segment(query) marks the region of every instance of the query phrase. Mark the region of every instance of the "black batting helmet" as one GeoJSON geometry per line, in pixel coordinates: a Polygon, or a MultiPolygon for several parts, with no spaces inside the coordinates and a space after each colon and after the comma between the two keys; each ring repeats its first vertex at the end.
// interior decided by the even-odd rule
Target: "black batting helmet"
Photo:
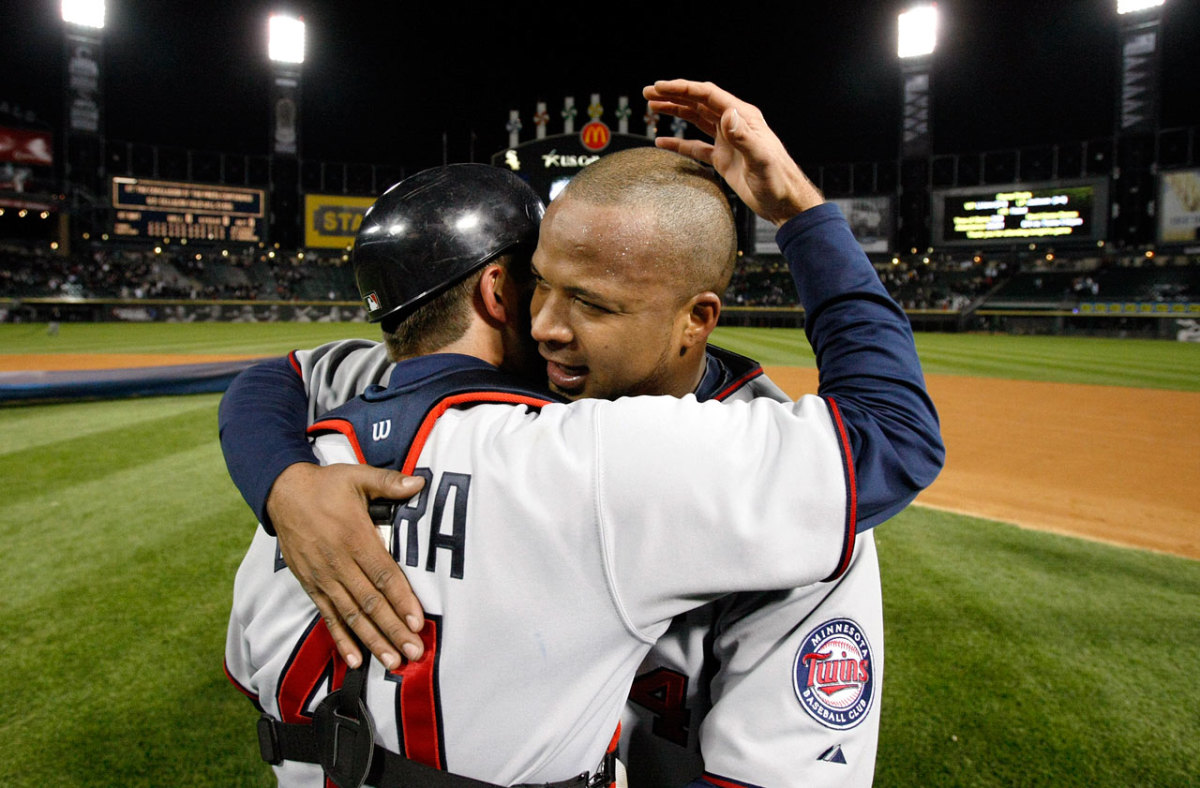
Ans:
{"type": "Polygon", "coordinates": [[[525,246],[531,253],[536,244],[539,225],[545,205],[530,186],[510,171],[484,164],[456,164],[422,171],[390,187],[366,212],[355,239],[353,261],[358,288],[370,321],[395,321],[506,251],[525,246]]]}

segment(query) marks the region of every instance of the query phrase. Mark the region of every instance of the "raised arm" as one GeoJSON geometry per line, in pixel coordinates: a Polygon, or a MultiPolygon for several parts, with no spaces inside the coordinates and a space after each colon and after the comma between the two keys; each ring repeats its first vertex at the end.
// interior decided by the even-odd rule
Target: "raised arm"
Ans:
{"type": "Polygon", "coordinates": [[[688,121],[714,140],[710,142],[661,136],[655,140],[658,147],[678,152],[713,166],[746,204],[760,216],[780,226],[797,214],[824,202],[823,196],[788,153],[780,139],[771,131],[759,109],[711,83],[685,80],[660,80],[642,91],[652,111],[672,115],[688,121]]]}
{"type": "Polygon", "coordinates": [[[805,330],[816,354],[820,377],[819,394],[833,402],[846,430],[855,476],[858,530],[872,527],[897,513],[936,477],[945,459],[936,410],[928,397],[908,318],[888,294],[836,206],[825,201],[765,122],[761,110],[710,83],[669,79],[643,89],[653,111],[679,116],[714,138],[712,142],[659,137],[657,144],[712,165],[750,208],[781,228],[776,238],[787,259],[806,315],[805,330]]]}
{"type": "Polygon", "coordinates": [[[278,536],[280,549],[287,564],[321,612],[341,654],[352,667],[362,658],[351,631],[388,667],[398,662],[398,653],[415,660],[424,649],[417,632],[424,626],[421,607],[401,570],[378,539],[365,503],[372,498],[406,499],[420,490],[424,480],[373,467],[344,465],[319,466],[304,433],[310,421],[385,377],[389,365],[378,344],[352,339],[258,364],[236,377],[221,401],[219,412],[220,439],[230,476],[266,529],[278,536]]]}

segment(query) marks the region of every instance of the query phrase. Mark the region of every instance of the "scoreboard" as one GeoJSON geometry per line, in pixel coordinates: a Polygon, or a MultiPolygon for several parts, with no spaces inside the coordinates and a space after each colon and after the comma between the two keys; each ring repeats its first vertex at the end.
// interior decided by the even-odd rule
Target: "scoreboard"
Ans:
{"type": "Polygon", "coordinates": [[[257,243],[262,240],[265,204],[265,190],[181,182],[150,180],[114,176],[111,180],[111,202],[113,209],[113,235],[130,238],[172,238],[193,241],[257,243]]]}
{"type": "Polygon", "coordinates": [[[933,240],[936,245],[967,246],[1011,245],[1022,242],[1097,242],[1106,238],[1108,207],[1107,182],[1102,179],[1086,181],[1004,185],[939,191],[933,194],[933,240]]]}

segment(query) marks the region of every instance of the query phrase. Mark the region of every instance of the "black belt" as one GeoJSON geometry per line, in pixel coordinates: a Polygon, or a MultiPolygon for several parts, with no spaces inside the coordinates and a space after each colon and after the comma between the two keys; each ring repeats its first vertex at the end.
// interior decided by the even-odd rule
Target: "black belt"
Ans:
{"type": "MultiPolygon", "coordinates": [[[[413,788],[417,786],[435,788],[502,788],[494,784],[437,769],[390,751],[376,744],[374,723],[365,702],[367,661],[358,668],[348,670],[342,688],[330,693],[315,710],[311,724],[282,723],[264,713],[257,722],[260,753],[264,761],[276,766],[285,760],[320,764],[328,778],[341,788],[356,788],[365,784],[382,788],[413,788]]],[[[609,747],[596,774],[590,777],[587,772],[565,781],[535,785],[526,784],[515,788],[598,788],[611,785],[615,779],[615,747],[609,747]]]]}

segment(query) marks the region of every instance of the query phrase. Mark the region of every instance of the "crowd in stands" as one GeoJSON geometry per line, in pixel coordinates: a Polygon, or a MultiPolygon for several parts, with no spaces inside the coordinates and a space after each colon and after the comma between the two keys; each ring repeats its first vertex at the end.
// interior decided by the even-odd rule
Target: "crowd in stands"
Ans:
{"type": "Polygon", "coordinates": [[[358,300],[349,266],[344,262],[342,253],[330,254],[299,253],[276,254],[258,249],[238,251],[212,250],[197,253],[182,247],[170,250],[114,248],[89,250],[86,254],[61,255],[45,248],[29,249],[11,245],[0,247],[0,298],[56,298],[228,300],[306,300],[358,300]]]}
{"type": "MultiPolygon", "coordinates": [[[[0,298],[177,299],[199,301],[359,301],[351,269],[342,251],[278,254],[258,248],[196,251],[183,246],[164,249],[99,248],[64,256],[48,249],[0,244],[0,298]]],[[[1074,303],[1106,298],[1151,300],[1200,301],[1200,260],[1180,256],[1154,259],[1145,256],[1069,258],[1051,255],[992,258],[977,254],[940,255],[877,259],[874,264],[884,285],[906,310],[960,310],[981,302],[1068,307],[1074,303]]],[[[728,307],[796,307],[797,300],[786,264],[779,256],[742,257],[724,298],[728,307]]]]}
{"type": "MultiPolygon", "coordinates": [[[[907,310],[960,310],[991,291],[1010,274],[1012,267],[1007,263],[972,259],[936,259],[922,257],[913,260],[889,259],[874,264],[881,280],[892,296],[907,310]]],[[[745,259],[735,272],[725,298],[727,306],[788,307],[797,306],[797,299],[786,264],[779,258],[745,259]]]]}
{"type": "MultiPolygon", "coordinates": [[[[1011,255],[990,257],[979,254],[947,254],[879,259],[873,263],[888,292],[908,311],[926,310],[961,311],[973,305],[1013,304],[1069,309],[1080,303],[1108,299],[1150,302],[1200,302],[1200,257],[1193,255],[1154,256],[1143,253],[1094,257],[1064,256],[1044,253],[1022,257],[1011,255]]],[[[786,265],[777,257],[743,258],[725,295],[727,306],[794,307],[797,301],[786,265]]]]}

